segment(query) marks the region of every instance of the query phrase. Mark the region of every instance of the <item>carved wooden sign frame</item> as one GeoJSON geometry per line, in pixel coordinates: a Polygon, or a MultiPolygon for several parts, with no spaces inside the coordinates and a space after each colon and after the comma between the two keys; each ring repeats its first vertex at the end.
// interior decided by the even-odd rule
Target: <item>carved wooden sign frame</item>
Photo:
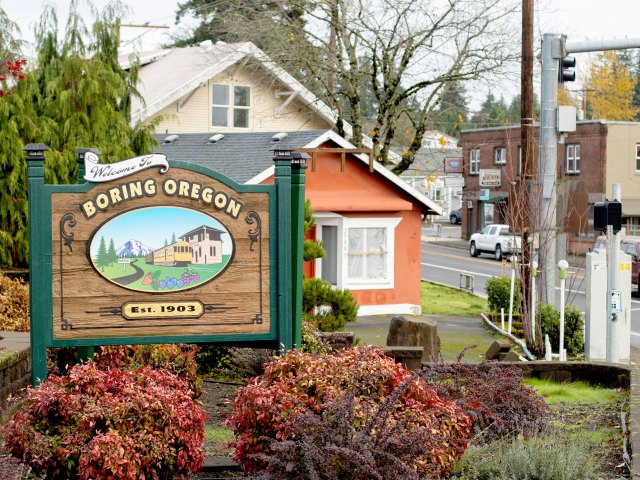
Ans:
{"type": "MultiPolygon", "coordinates": [[[[43,181],[44,145],[27,145],[30,220],[31,328],[34,384],[46,377],[46,348],[68,346],[86,347],[113,344],[213,342],[291,348],[300,336],[301,321],[292,307],[292,245],[292,215],[301,216],[305,182],[293,189],[297,199],[292,200],[290,161],[276,161],[276,184],[267,185],[241,185],[220,174],[197,165],[168,161],[157,154],[105,165],[97,163],[95,156],[89,155],[79,167],[79,178],[92,181],[75,185],[47,185],[43,181]]],[[[295,245],[303,242],[296,226],[295,245]]]]}

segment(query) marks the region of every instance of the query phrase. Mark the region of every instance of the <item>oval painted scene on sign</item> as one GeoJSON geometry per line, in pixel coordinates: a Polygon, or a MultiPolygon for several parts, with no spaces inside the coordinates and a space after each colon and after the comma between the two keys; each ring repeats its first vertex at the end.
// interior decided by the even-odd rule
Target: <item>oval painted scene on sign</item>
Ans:
{"type": "Polygon", "coordinates": [[[234,256],[235,244],[233,237],[222,223],[209,215],[189,208],[170,206],[153,206],[128,211],[112,218],[100,226],[90,239],[88,255],[93,266],[99,274],[112,283],[134,291],[157,293],[168,293],[196,288],[219,277],[230,264],[234,256]]]}

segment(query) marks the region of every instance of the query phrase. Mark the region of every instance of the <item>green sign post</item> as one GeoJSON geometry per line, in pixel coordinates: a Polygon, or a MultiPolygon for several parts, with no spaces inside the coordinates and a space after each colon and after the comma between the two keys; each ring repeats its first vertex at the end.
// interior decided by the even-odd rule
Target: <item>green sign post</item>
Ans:
{"type": "Polygon", "coordinates": [[[99,164],[96,150],[78,149],[78,185],[49,185],[44,183],[45,144],[26,145],[29,197],[32,378],[34,385],[46,379],[46,348],[77,346],[79,358],[90,359],[95,345],[214,342],[288,350],[301,344],[301,300],[305,159],[298,153],[286,150],[274,151],[275,183],[271,185],[240,185],[216,172],[194,164],[167,161],[164,155],[150,154],[110,164],[99,164]]]}

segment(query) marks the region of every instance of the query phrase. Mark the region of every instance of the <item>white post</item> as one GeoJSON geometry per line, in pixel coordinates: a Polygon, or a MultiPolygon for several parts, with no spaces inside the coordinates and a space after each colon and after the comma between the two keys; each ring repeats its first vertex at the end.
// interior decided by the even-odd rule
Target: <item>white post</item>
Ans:
{"type": "MultiPolygon", "coordinates": [[[[607,275],[607,346],[606,361],[612,363],[619,363],[620,341],[620,335],[619,335],[621,319],[622,315],[613,312],[612,303],[612,295],[614,291],[619,291],[618,280],[618,253],[620,248],[621,232],[613,233],[613,225],[607,225],[607,252],[608,258],[607,275]]],[[[621,201],[621,185],[615,182],[612,186],[612,192],[613,200],[621,201]]]]}
{"type": "Polygon", "coordinates": [[[566,361],[566,355],[564,347],[564,337],[565,307],[565,284],[567,275],[568,263],[565,259],[558,262],[560,282],[560,321],[559,344],[559,357],[560,361],[566,361]]]}
{"type": "Polygon", "coordinates": [[[513,255],[512,263],[512,267],[510,287],[509,309],[508,324],[508,333],[511,334],[512,326],[513,301],[514,293],[515,275],[517,264],[517,256],[513,255]]]}
{"type": "Polygon", "coordinates": [[[545,334],[545,340],[544,338],[545,348],[545,360],[547,361],[551,361],[552,359],[552,351],[550,341],[548,335],[549,334],[545,334]]]}
{"type": "Polygon", "coordinates": [[[505,318],[504,309],[502,306],[501,311],[501,328],[504,332],[505,326],[505,318]]]}
{"type": "Polygon", "coordinates": [[[536,327],[535,329],[536,316],[535,318],[536,312],[536,279],[538,264],[535,260],[532,262],[531,275],[531,316],[532,332],[532,336],[534,344],[536,339],[536,327]]]}

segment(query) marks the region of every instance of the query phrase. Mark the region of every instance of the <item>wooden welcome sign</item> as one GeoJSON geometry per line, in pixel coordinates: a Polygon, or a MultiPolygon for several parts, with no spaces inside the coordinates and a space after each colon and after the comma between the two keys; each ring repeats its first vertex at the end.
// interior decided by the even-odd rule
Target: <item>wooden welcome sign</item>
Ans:
{"type": "Polygon", "coordinates": [[[294,168],[292,189],[291,156],[276,157],[276,182],[272,185],[240,185],[216,172],[191,164],[167,161],[165,155],[151,154],[108,164],[99,164],[97,154],[82,148],[79,158],[79,180],[86,182],[76,185],[46,185],[43,180],[45,145],[27,145],[30,220],[31,326],[34,383],[46,377],[46,347],[145,343],[224,342],[290,348],[299,343],[301,322],[297,304],[300,300],[301,265],[292,272],[292,255],[301,262],[304,168],[294,168]]]}

